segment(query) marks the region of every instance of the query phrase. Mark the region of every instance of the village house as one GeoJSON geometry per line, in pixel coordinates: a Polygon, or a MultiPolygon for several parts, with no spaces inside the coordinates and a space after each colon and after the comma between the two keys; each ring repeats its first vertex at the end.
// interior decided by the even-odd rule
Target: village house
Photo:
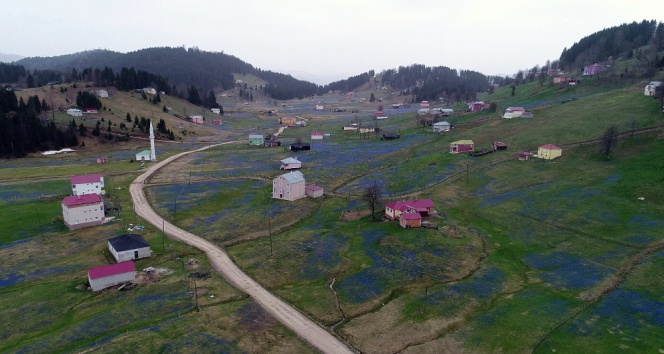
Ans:
{"type": "Polygon", "coordinates": [[[72,187],[72,194],[75,195],[91,194],[104,195],[104,174],[89,174],[87,175],[76,175],[71,177],[70,179],[72,187]]]}
{"type": "Polygon", "coordinates": [[[92,291],[96,292],[117,285],[135,281],[136,277],[136,269],[133,261],[128,261],[115,264],[94,268],[88,269],[88,280],[92,291]]]}
{"type": "Polygon", "coordinates": [[[103,223],[105,215],[104,211],[104,207],[101,196],[94,194],[84,194],[65,197],[61,203],[64,223],[71,230],[100,225],[103,223]]]}
{"type": "Polygon", "coordinates": [[[156,95],[156,89],[155,89],[151,87],[146,87],[148,88],[143,88],[142,91],[143,92],[147,94],[156,95]]]}
{"type": "Polygon", "coordinates": [[[104,164],[108,163],[108,158],[106,157],[98,157],[100,158],[96,158],[98,159],[96,160],[98,164],[104,164]]]}
{"type": "Polygon", "coordinates": [[[322,132],[311,132],[310,138],[312,139],[310,140],[323,140],[324,138],[324,133],[322,132]]]}
{"type": "Polygon", "coordinates": [[[420,199],[416,200],[407,200],[388,203],[385,208],[385,217],[388,219],[393,221],[399,219],[401,214],[406,213],[417,213],[421,217],[427,217],[435,213],[435,205],[431,199],[420,199]]]}
{"type": "Polygon", "coordinates": [[[280,168],[281,170],[285,170],[298,169],[302,167],[302,162],[295,158],[290,157],[285,159],[281,160],[281,164],[280,168]]]}
{"type": "Polygon", "coordinates": [[[135,155],[135,161],[140,161],[142,162],[147,161],[151,161],[151,151],[149,150],[143,150],[135,155]]]}
{"type": "Polygon", "coordinates": [[[663,83],[659,81],[653,81],[646,85],[644,91],[644,95],[649,96],[655,96],[658,88],[661,90],[661,87],[664,86],[664,83],[663,83]]]}
{"type": "Polygon", "coordinates": [[[475,101],[477,102],[473,102],[468,105],[468,110],[473,112],[476,111],[480,111],[484,109],[485,105],[486,104],[482,101],[475,101]]]}
{"type": "Polygon", "coordinates": [[[82,110],[73,108],[72,109],[68,109],[66,112],[68,115],[76,117],[80,117],[84,114],[82,114],[82,110]]]}
{"type": "Polygon", "coordinates": [[[503,118],[507,119],[521,117],[525,111],[525,108],[521,107],[508,107],[505,111],[503,118]]]}
{"type": "Polygon", "coordinates": [[[280,117],[279,123],[285,125],[295,125],[297,121],[298,120],[294,117],[282,117],[281,119],[280,117]]]}
{"type": "Polygon", "coordinates": [[[305,180],[302,173],[299,171],[293,171],[276,177],[273,181],[273,193],[272,198],[281,199],[291,201],[305,197],[305,180]]]}
{"type": "Polygon", "coordinates": [[[530,152],[519,152],[518,155],[518,160],[521,161],[526,161],[530,160],[531,154],[530,152]]]}
{"type": "Polygon", "coordinates": [[[98,112],[98,109],[93,107],[88,107],[87,109],[86,107],[84,113],[95,114],[99,113],[98,112]]]}
{"type": "Polygon", "coordinates": [[[560,147],[550,144],[539,146],[538,149],[537,157],[542,159],[551,160],[561,156],[562,154],[562,150],[560,147]]]}
{"type": "Polygon", "coordinates": [[[474,150],[474,144],[472,140],[460,140],[458,141],[452,142],[450,145],[450,153],[454,154],[472,151],[474,150]]]}
{"type": "Polygon", "coordinates": [[[222,120],[220,119],[214,119],[213,124],[216,125],[222,125],[222,120]]]}
{"type": "Polygon", "coordinates": [[[315,106],[315,110],[325,110],[325,106],[321,103],[317,103],[315,106]]]}
{"type": "Polygon", "coordinates": [[[109,250],[118,263],[143,258],[150,257],[152,252],[149,245],[141,235],[135,234],[125,234],[108,239],[108,246],[109,250]]]}
{"type": "Polygon", "coordinates": [[[449,122],[445,121],[441,121],[433,124],[433,131],[436,132],[446,132],[450,130],[451,126],[449,122]]]}
{"type": "Polygon", "coordinates": [[[420,109],[428,109],[426,110],[430,109],[430,105],[428,101],[421,101],[420,105],[420,109]]]}
{"type": "Polygon", "coordinates": [[[583,75],[588,76],[590,76],[598,74],[603,72],[607,70],[607,69],[606,65],[594,63],[596,64],[589,65],[584,67],[583,75]]]}
{"type": "Polygon", "coordinates": [[[249,135],[249,145],[252,146],[263,146],[264,142],[264,135],[260,134],[253,134],[249,135]]]}
{"type": "Polygon", "coordinates": [[[420,214],[416,212],[408,212],[400,214],[399,219],[399,223],[402,228],[417,228],[421,227],[422,218],[420,214]]]}
{"type": "Polygon", "coordinates": [[[565,83],[570,81],[572,79],[571,76],[556,76],[554,77],[553,78],[553,84],[565,83]]]}
{"type": "Polygon", "coordinates": [[[220,114],[221,111],[220,108],[211,108],[211,112],[215,114],[220,114]]]}
{"type": "Polygon", "coordinates": [[[204,117],[199,115],[191,115],[188,117],[191,122],[198,124],[203,124],[204,122],[204,117]]]}
{"type": "Polygon", "coordinates": [[[305,193],[307,197],[314,198],[322,197],[324,194],[324,188],[316,185],[307,185],[305,188],[305,193]]]}
{"type": "Polygon", "coordinates": [[[96,95],[101,98],[108,98],[109,96],[109,94],[107,90],[105,90],[101,89],[101,90],[96,91],[96,95]]]}

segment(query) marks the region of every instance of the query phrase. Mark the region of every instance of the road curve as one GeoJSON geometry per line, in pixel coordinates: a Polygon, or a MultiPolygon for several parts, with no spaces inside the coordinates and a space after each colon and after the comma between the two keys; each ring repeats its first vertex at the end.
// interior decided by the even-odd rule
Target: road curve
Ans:
{"type": "Polygon", "coordinates": [[[301,338],[322,352],[327,353],[354,353],[344,343],[297,310],[265,289],[242,271],[221,248],[202,238],[179,228],[165,220],[152,209],[144,195],[143,188],[145,181],[160,168],[180,157],[190,153],[202,151],[222,144],[215,144],[199,149],[181,153],[150,166],[147,170],[133,181],[130,187],[130,191],[134,204],[135,213],[156,227],[164,229],[164,233],[171,238],[191,245],[206,253],[214,269],[226,279],[232,285],[250,296],[274,317],[297,334],[301,338]]]}

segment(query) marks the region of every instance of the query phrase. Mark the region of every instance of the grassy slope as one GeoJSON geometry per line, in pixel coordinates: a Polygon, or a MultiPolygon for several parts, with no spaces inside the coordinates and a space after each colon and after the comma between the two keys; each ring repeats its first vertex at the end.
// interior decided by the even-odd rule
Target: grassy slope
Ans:
{"type": "MultiPolygon", "coordinates": [[[[444,137],[417,128],[414,114],[394,115],[382,127],[403,132],[401,141],[360,140],[357,135],[336,133],[346,119],[310,115],[310,127],[285,130],[286,141],[321,127],[334,133],[331,140],[308,153],[300,154],[308,181],[357,195],[366,183],[379,180],[390,194],[413,191],[470,165],[469,178],[425,190],[421,197],[432,197],[444,216],[433,221],[448,228],[441,232],[421,229],[405,232],[392,223],[370,223],[369,218],[348,222],[338,220],[342,211],[365,208],[361,202],[337,197],[288,203],[270,200],[269,182],[280,159],[291,155],[280,149],[250,149],[242,145],[220,148],[179,162],[152,180],[164,184],[147,190],[159,213],[173,217],[177,197],[177,222],[217,242],[241,243],[228,249],[237,262],[259,281],[325,325],[332,325],[343,319],[328,285],[333,278],[346,321],[336,328],[339,334],[364,351],[440,352],[441,348],[479,352],[548,350],[579,351],[649,350],[659,348],[662,326],[657,313],[663,304],[661,278],[651,276],[663,257],[661,252],[648,254],[664,234],[660,156],[664,151],[657,133],[623,140],[610,161],[598,155],[596,145],[564,150],[563,157],[552,162],[506,162],[480,169],[472,167],[547,143],[562,144],[597,138],[612,123],[623,129],[662,124],[654,101],[643,96],[639,85],[627,87],[590,81],[562,92],[533,83],[518,87],[514,98],[505,87],[488,98],[501,104],[534,107],[535,119],[497,120],[498,113],[461,113],[453,118],[454,124],[492,117],[478,126],[460,126],[444,137]],[[470,137],[481,147],[497,139],[507,143],[510,150],[475,158],[445,153],[450,141],[470,137]],[[604,296],[598,296],[619,275],[618,288],[604,296]],[[646,252],[644,260],[629,268],[630,261],[646,252]],[[268,236],[267,218],[271,218],[272,240],[268,236]],[[630,270],[624,279],[619,276],[624,269],[630,270]],[[246,242],[246,236],[263,237],[246,242]],[[265,181],[245,179],[258,176],[265,181]]],[[[166,252],[142,264],[159,264],[177,271],[159,284],[142,286],[135,292],[92,295],[72,289],[84,278],[86,268],[103,262],[103,239],[121,232],[125,224],[139,222],[133,215],[125,189],[116,192],[124,206],[123,221],[92,230],[69,232],[61,227],[35,226],[38,208],[42,219],[58,225],[59,202],[38,202],[25,190],[51,192],[57,181],[13,183],[0,208],[22,211],[22,222],[0,218],[13,232],[2,237],[3,244],[20,238],[28,241],[0,248],[3,273],[26,277],[0,290],[17,296],[3,296],[3,317],[23,316],[19,309],[53,313],[52,318],[20,317],[27,328],[42,328],[39,332],[8,324],[0,340],[3,352],[46,345],[64,350],[89,345],[117,350],[136,345],[147,350],[177,348],[192,342],[251,352],[286,352],[310,350],[277,324],[243,334],[235,328],[257,316],[250,303],[216,276],[205,285],[218,297],[201,314],[187,313],[184,320],[163,306],[188,308],[182,270],[173,260],[173,253],[201,256],[185,247],[166,241],[166,252]],[[151,305],[130,319],[123,320],[119,308],[140,308],[146,297],[151,305]],[[98,327],[81,330],[101,316],[109,318],[98,327]],[[47,236],[29,239],[43,230],[47,236]],[[45,249],[63,250],[54,255],[45,249]]],[[[72,155],[63,166],[52,167],[63,180],[80,165],[94,172],[127,171],[112,179],[113,186],[127,185],[137,167],[125,162],[100,166],[72,155]]],[[[242,116],[227,117],[229,132],[243,139],[250,132],[274,129],[276,118],[256,115],[242,116]]],[[[49,169],[14,167],[3,178],[44,176],[49,169]]],[[[156,251],[162,250],[159,231],[148,228],[147,236],[156,251]]]]}

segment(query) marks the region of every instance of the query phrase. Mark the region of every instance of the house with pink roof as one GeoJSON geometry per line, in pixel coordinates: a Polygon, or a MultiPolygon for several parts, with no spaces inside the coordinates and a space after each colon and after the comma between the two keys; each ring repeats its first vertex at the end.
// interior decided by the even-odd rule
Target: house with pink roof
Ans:
{"type": "Polygon", "coordinates": [[[416,200],[408,200],[393,202],[386,205],[385,210],[385,217],[391,220],[395,220],[400,219],[400,216],[405,213],[417,213],[421,217],[426,217],[434,213],[435,213],[435,205],[431,199],[420,199],[416,200]]]}
{"type": "Polygon", "coordinates": [[[273,193],[272,198],[293,201],[305,197],[305,180],[302,173],[299,171],[293,171],[276,177],[273,181],[273,193]]]}
{"type": "Polygon", "coordinates": [[[399,219],[399,223],[402,228],[417,228],[421,227],[421,225],[422,217],[420,213],[414,212],[410,212],[408,213],[404,213],[400,214],[399,219]]]}
{"type": "Polygon", "coordinates": [[[133,281],[136,279],[136,268],[133,261],[129,261],[88,269],[88,278],[91,289],[95,292],[100,291],[109,287],[133,281]]]}
{"type": "Polygon", "coordinates": [[[324,133],[322,132],[311,132],[311,137],[310,135],[311,140],[323,140],[324,138],[324,133]]]}
{"type": "Polygon", "coordinates": [[[65,197],[61,203],[64,223],[71,230],[100,225],[103,223],[105,215],[103,202],[101,196],[94,194],[85,194],[79,195],[65,197]]]}
{"type": "Polygon", "coordinates": [[[70,179],[72,187],[72,192],[74,195],[93,194],[104,195],[104,174],[89,174],[87,175],[76,175],[71,177],[70,179]]]}
{"type": "Polygon", "coordinates": [[[307,185],[305,188],[305,195],[311,198],[315,198],[322,197],[324,194],[324,188],[316,185],[307,185]]]}

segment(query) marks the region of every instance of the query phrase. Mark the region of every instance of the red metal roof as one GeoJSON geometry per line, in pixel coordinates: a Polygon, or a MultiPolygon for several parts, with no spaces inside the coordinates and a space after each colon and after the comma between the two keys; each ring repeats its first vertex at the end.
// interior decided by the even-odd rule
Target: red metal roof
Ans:
{"type": "Polygon", "coordinates": [[[101,182],[101,181],[104,176],[103,174],[90,174],[88,175],[76,175],[71,177],[71,184],[75,185],[76,184],[97,183],[101,182]]]}
{"type": "Polygon", "coordinates": [[[421,219],[421,215],[418,213],[405,213],[401,214],[401,217],[406,220],[414,220],[421,219]]]}
{"type": "Polygon", "coordinates": [[[96,203],[101,203],[101,197],[96,194],[83,194],[85,195],[73,196],[68,196],[63,199],[63,203],[68,207],[96,203]]]}
{"type": "Polygon", "coordinates": [[[323,188],[319,186],[313,185],[309,185],[304,188],[307,190],[315,191],[322,190],[323,190],[323,188]]]}
{"type": "Polygon", "coordinates": [[[539,148],[551,150],[562,150],[561,148],[552,144],[547,144],[545,145],[539,147],[539,148]]]}
{"type": "Polygon", "coordinates": [[[514,112],[515,111],[525,111],[525,108],[521,107],[508,107],[507,110],[510,110],[514,112]]]}
{"type": "Polygon", "coordinates": [[[410,208],[415,209],[419,211],[425,211],[429,208],[433,208],[435,206],[431,199],[422,199],[418,200],[412,200],[400,201],[387,204],[386,206],[390,208],[390,209],[404,211],[410,208]]]}
{"type": "Polygon", "coordinates": [[[131,272],[136,271],[135,265],[133,261],[128,261],[115,264],[94,268],[89,269],[88,272],[90,279],[97,279],[116,275],[131,272]]]}

